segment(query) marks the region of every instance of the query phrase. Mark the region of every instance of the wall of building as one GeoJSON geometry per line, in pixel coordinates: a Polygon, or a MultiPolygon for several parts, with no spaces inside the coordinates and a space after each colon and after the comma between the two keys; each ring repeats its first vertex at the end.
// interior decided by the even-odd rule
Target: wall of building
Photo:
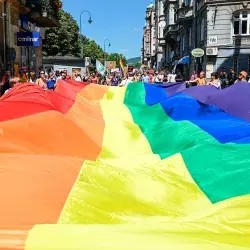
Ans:
{"type": "MultiPolygon", "coordinates": [[[[207,24],[207,33],[208,37],[217,37],[217,44],[214,46],[218,48],[218,55],[214,58],[208,58],[208,69],[210,61],[214,62],[213,63],[213,70],[217,71],[224,68],[228,71],[230,67],[234,67],[237,72],[244,70],[250,73],[250,36],[237,36],[241,41],[245,41],[240,44],[236,45],[234,43],[235,36],[233,34],[233,14],[240,10],[245,10],[250,12],[250,4],[243,6],[243,2],[234,3],[226,3],[218,5],[208,5],[207,24]]],[[[208,44],[206,45],[209,47],[214,47],[209,44],[209,40],[207,40],[208,44]]],[[[249,27],[250,29],[250,19],[249,22],[249,27]]]]}
{"type": "MultiPolygon", "coordinates": [[[[0,0],[0,14],[3,18],[0,18],[0,76],[2,69],[1,70],[2,65],[1,60],[4,61],[3,69],[11,70],[14,75],[17,75],[20,69],[31,70],[36,70],[37,72],[42,65],[42,43],[39,47],[29,46],[17,46],[17,32],[40,32],[41,38],[44,37],[44,28],[38,26],[43,26],[47,24],[54,26],[56,26],[56,20],[54,16],[52,18],[55,22],[51,23],[50,19],[38,18],[41,13],[37,13],[38,20],[35,21],[29,18],[29,13],[31,13],[31,8],[25,1],[21,2],[13,2],[9,0],[0,0]],[[16,56],[14,60],[10,56],[9,51],[14,51],[16,56]],[[6,43],[3,42],[5,41],[4,37],[6,37],[6,43]],[[2,14],[7,15],[3,17],[2,14]],[[3,8],[6,6],[6,9],[3,8]]],[[[35,6],[39,6],[43,2],[35,1],[35,6]]]]}
{"type": "Polygon", "coordinates": [[[156,60],[156,37],[157,29],[156,31],[155,12],[155,8],[153,4],[151,4],[147,7],[146,11],[145,20],[146,18],[146,23],[144,28],[143,41],[143,49],[142,47],[143,55],[143,64],[149,67],[153,67],[154,64],[156,60]]]}
{"type": "Polygon", "coordinates": [[[7,13],[6,21],[7,19],[6,31],[6,35],[7,55],[7,69],[13,70],[15,64],[16,64],[20,65],[21,59],[21,49],[16,44],[16,34],[19,30],[19,25],[20,15],[17,9],[13,7],[11,3],[7,2],[7,8],[6,15],[7,13]],[[14,61],[11,61],[9,57],[9,51],[10,49],[14,49],[16,53],[16,57],[14,61]]]}
{"type": "Polygon", "coordinates": [[[156,61],[156,65],[157,69],[160,68],[162,68],[162,66],[164,59],[163,48],[163,44],[165,44],[163,33],[165,25],[166,25],[164,13],[164,7],[163,0],[157,0],[155,1],[156,23],[156,54],[157,52],[156,61]]]}
{"type": "Polygon", "coordinates": [[[196,8],[194,1],[187,1],[179,0],[175,1],[171,0],[166,0],[164,11],[166,22],[165,26],[168,33],[170,25],[176,24],[177,30],[176,39],[171,31],[171,35],[165,35],[166,41],[167,41],[163,48],[165,61],[165,65],[169,65],[169,62],[173,63],[175,59],[190,55],[189,75],[195,70],[197,71],[206,70],[208,79],[213,71],[217,71],[223,68],[225,68],[228,72],[230,67],[234,67],[238,71],[244,70],[250,73],[250,18],[248,21],[249,34],[242,36],[234,36],[232,32],[233,32],[232,18],[234,13],[240,10],[247,10],[250,14],[250,2],[236,1],[209,1],[199,0],[196,8]],[[185,16],[183,20],[180,21],[180,16],[173,11],[176,10],[180,12],[180,8],[189,11],[190,7],[193,7],[193,14],[188,18],[185,16]],[[205,51],[205,55],[201,58],[194,59],[191,55],[191,51],[196,48],[201,48],[205,51]],[[218,48],[218,55],[206,55],[206,49],[211,47],[218,48]],[[172,57],[172,51],[167,43],[169,43],[169,38],[171,43],[175,43],[176,48],[174,57],[172,57]],[[216,37],[218,42],[211,45],[209,42],[212,37],[216,37]]]}
{"type": "MultiPolygon", "coordinates": [[[[4,67],[5,61],[5,53],[4,38],[5,40],[4,35],[4,26],[5,18],[0,18],[0,77],[4,74],[5,66],[4,67]]],[[[0,2],[0,14],[1,16],[3,12],[4,14],[4,3],[0,2]]]]}

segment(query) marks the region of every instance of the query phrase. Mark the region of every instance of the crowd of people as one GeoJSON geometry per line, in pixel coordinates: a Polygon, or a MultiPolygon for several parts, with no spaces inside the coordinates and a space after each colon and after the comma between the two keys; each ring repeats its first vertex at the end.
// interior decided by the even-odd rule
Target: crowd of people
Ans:
{"type": "Polygon", "coordinates": [[[248,81],[247,79],[248,73],[245,71],[241,71],[237,74],[234,69],[235,68],[230,68],[229,73],[226,72],[225,69],[221,69],[219,72],[215,72],[211,74],[211,79],[212,80],[208,81],[205,76],[206,75],[204,71],[201,71],[198,76],[194,71],[192,75],[190,81],[187,82],[189,86],[198,85],[198,86],[205,85],[211,85],[219,89],[223,89],[232,85],[239,82],[249,82],[250,84],[250,78],[248,81]]]}
{"type": "Polygon", "coordinates": [[[33,71],[26,73],[22,71],[20,71],[18,75],[13,77],[11,76],[11,72],[7,70],[5,74],[2,78],[0,85],[0,94],[3,95],[15,86],[24,83],[31,83],[35,84],[39,86],[45,90],[53,90],[55,89],[57,84],[57,80],[61,79],[64,80],[68,80],[72,78],[67,74],[67,71],[63,71],[59,72],[60,71],[54,72],[52,71],[48,73],[45,70],[41,69],[38,75],[33,71]]]}
{"type": "Polygon", "coordinates": [[[16,85],[23,83],[33,83],[39,86],[45,90],[55,90],[59,79],[66,81],[70,79],[80,82],[86,82],[94,84],[99,84],[103,85],[124,87],[133,82],[142,82],[152,84],[186,82],[188,88],[189,87],[194,86],[211,85],[219,89],[222,89],[232,85],[238,82],[247,82],[247,72],[243,71],[236,73],[232,67],[227,75],[225,69],[222,69],[218,72],[211,73],[211,78],[208,82],[206,78],[206,74],[203,70],[199,74],[193,73],[189,81],[184,81],[184,80],[180,72],[177,73],[173,72],[160,72],[151,70],[137,71],[127,73],[126,76],[122,76],[122,74],[118,72],[103,75],[98,73],[93,73],[88,76],[83,76],[75,71],[71,77],[66,71],[50,71],[48,74],[45,70],[41,69],[38,75],[33,71],[27,73],[20,71],[18,76],[12,77],[10,71],[6,71],[5,75],[4,75],[0,84],[1,95],[7,92],[16,85]]]}

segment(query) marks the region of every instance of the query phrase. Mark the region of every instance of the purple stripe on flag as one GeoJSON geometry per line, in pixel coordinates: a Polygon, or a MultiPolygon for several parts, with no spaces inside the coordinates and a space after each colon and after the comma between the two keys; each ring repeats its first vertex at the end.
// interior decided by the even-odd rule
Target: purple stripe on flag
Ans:
{"type": "Polygon", "coordinates": [[[156,84],[152,84],[144,83],[145,88],[146,92],[146,103],[151,106],[161,102],[162,101],[176,94],[177,93],[182,91],[186,89],[186,83],[176,83],[156,84]],[[153,95],[150,94],[153,90],[155,94],[153,95]]]}
{"type": "Polygon", "coordinates": [[[222,90],[218,90],[214,87],[210,86],[203,86],[193,87],[185,90],[182,92],[188,95],[191,96],[201,102],[201,103],[214,105],[226,112],[236,116],[250,121],[250,84],[245,82],[241,82],[233,85],[232,86],[222,90]]]}

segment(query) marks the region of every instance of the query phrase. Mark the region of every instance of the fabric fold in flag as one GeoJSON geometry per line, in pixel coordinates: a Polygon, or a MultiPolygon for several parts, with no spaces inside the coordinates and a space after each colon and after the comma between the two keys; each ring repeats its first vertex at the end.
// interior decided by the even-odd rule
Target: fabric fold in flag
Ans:
{"type": "Polygon", "coordinates": [[[2,112],[0,116],[0,197],[2,198],[0,218],[0,249],[48,250],[53,249],[84,249],[88,250],[107,249],[170,249],[206,250],[217,249],[250,250],[250,144],[250,133],[247,107],[238,115],[229,101],[215,101],[216,96],[223,96],[244,88],[246,96],[250,89],[240,83],[222,91],[214,91],[213,87],[196,87],[186,90],[184,84],[156,85],[133,83],[124,88],[61,81],[55,92],[45,92],[29,83],[13,89],[0,99],[0,106],[9,106],[8,113],[2,112]],[[14,102],[20,106],[18,111],[14,108],[14,102]]]}

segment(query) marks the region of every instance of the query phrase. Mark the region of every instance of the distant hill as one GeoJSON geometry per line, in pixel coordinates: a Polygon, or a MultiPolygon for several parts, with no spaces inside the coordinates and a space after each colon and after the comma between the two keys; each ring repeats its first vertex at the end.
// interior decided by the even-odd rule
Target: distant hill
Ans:
{"type": "Polygon", "coordinates": [[[134,65],[136,63],[141,61],[141,57],[133,57],[135,58],[131,58],[127,60],[129,65],[134,65]]]}

